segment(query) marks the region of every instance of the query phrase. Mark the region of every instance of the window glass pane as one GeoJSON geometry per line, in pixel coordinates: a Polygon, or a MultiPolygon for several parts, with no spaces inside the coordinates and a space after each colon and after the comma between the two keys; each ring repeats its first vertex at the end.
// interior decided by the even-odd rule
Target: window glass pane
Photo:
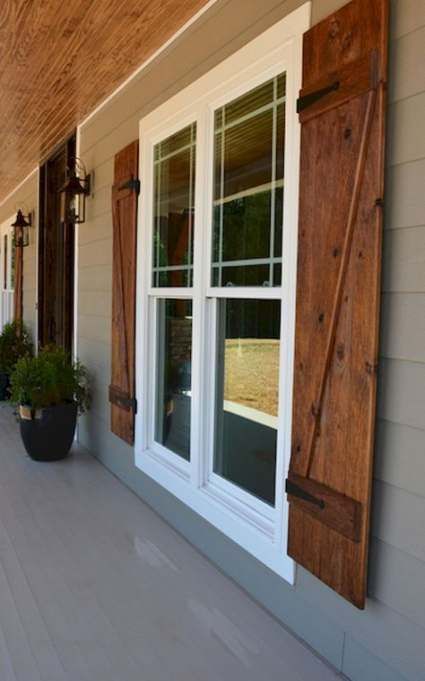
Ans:
{"type": "Polygon", "coordinates": [[[269,286],[280,285],[274,270],[281,263],[282,253],[283,187],[284,183],[285,75],[281,75],[219,109],[215,113],[214,158],[213,245],[212,286],[269,286]],[[260,264],[266,267],[255,267],[260,264]]]}
{"type": "Polygon", "coordinates": [[[272,505],[275,501],[276,452],[279,384],[280,318],[280,300],[253,300],[221,299],[219,305],[217,347],[217,381],[215,417],[214,472],[272,505]]]}
{"type": "Polygon", "coordinates": [[[152,285],[156,287],[183,287],[192,286],[193,254],[193,237],[196,147],[196,124],[193,124],[156,145],[154,149],[154,204],[153,227],[153,272],[152,285]]]}
{"type": "Polygon", "coordinates": [[[192,334],[192,302],[187,300],[157,299],[157,391],[155,429],[155,440],[172,451],[185,459],[190,460],[191,386],[192,334]]]}
{"type": "MultiPolygon", "coordinates": [[[[258,265],[252,265],[250,264],[242,267],[236,265],[230,266],[226,265],[221,272],[221,286],[255,286],[259,284],[265,286],[269,286],[269,268],[268,264],[258,265]]],[[[219,280],[220,272],[218,267],[213,267],[213,285],[219,286],[219,280]]]]}

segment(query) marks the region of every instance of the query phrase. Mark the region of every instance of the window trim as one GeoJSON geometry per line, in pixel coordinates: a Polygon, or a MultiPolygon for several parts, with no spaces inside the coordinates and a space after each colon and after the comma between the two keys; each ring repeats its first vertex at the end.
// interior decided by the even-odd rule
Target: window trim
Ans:
{"type": "MultiPolygon", "coordinates": [[[[17,216],[12,216],[7,220],[0,224],[0,237],[1,241],[0,256],[0,333],[5,324],[13,320],[15,286],[12,287],[12,269],[13,261],[12,257],[13,241],[13,229],[12,224],[17,216]],[[7,262],[5,263],[4,251],[5,237],[7,237],[7,262]],[[5,288],[5,276],[7,280],[5,288]]],[[[17,275],[15,270],[13,276],[17,275]]],[[[16,259],[14,265],[16,269],[16,259]]]]}
{"type": "Polygon", "coordinates": [[[136,416],[135,449],[136,466],[226,535],[290,583],[294,584],[295,564],[287,555],[288,504],[284,492],[284,481],[289,464],[292,409],[292,391],[294,346],[300,128],[296,111],[296,97],[301,86],[302,35],[310,26],[310,1],[300,7],[227,59],[140,120],[140,174],[142,190],[138,216],[138,243],[146,246],[138,249],[136,321],[136,394],[140,407],[136,416]],[[212,211],[205,211],[205,206],[212,206],[213,140],[213,111],[283,71],[287,73],[287,112],[285,136],[285,186],[284,219],[287,226],[283,235],[283,252],[286,256],[285,278],[282,287],[264,289],[260,287],[210,287],[212,211]],[[211,378],[204,369],[205,359],[212,356],[211,325],[215,317],[205,309],[215,306],[209,299],[217,296],[231,298],[277,298],[282,301],[281,328],[281,353],[279,409],[281,427],[277,444],[276,480],[282,492],[276,498],[276,507],[271,507],[210,471],[207,455],[211,441],[211,421],[201,408],[207,394],[212,396],[211,378]],[[197,122],[193,288],[156,288],[151,287],[152,241],[153,148],[155,144],[193,122],[197,122]],[[149,394],[150,386],[155,384],[156,368],[152,360],[152,342],[156,327],[151,308],[153,296],[164,298],[191,298],[193,305],[192,381],[192,459],[189,463],[160,446],[149,447],[149,427],[155,402],[149,394]],[[201,224],[208,213],[208,225],[201,224]]]}

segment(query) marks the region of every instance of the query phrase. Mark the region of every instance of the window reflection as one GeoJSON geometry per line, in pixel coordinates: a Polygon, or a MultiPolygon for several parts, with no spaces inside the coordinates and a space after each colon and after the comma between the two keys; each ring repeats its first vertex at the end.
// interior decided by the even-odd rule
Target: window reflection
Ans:
{"type": "Polygon", "coordinates": [[[186,460],[190,460],[191,385],[192,337],[192,302],[188,300],[157,299],[157,321],[157,397],[155,427],[155,440],[186,460]]]}
{"type": "Polygon", "coordinates": [[[196,124],[193,124],[156,145],[154,149],[154,223],[153,246],[153,287],[182,287],[192,286],[193,254],[193,236],[196,150],[196,124]]]}
{"type": "Polygon", "coordinates": [[[282,238],[285,110],[284,103],[286,77],[282,74],[216,111],[215,118],[215,140],[212,285],[217,286],[274,286],[280,277],[275,273],[282,256],[282,238]]]}
{"type": "Polygon", "coordinates": [[[280,302],[275,300],[246,300],[224,299],[219,302],[219,324],[217,350],[218,369],[217,376],[215,431],[214,472],[272,505],[275,500],[275,488],[280,342],[280,302]]]}

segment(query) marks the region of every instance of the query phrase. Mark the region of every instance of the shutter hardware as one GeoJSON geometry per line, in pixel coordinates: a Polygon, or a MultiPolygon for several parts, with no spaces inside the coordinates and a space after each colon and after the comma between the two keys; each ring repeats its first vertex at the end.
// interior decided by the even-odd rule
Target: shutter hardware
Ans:
{"type": "Polygon", "coordinates": [[[305,109],[312,105],[325,96],[330,93],[339,89],[340,85],[340,81],[335,81],[335,82],[323,88],[306,94],[300,97],[297,101],[297,113],[299,113],[305,109]]]}
{"type": "Polygon", "coordinates": [[[140,194],[140,180],[136,178],[132,178],[118,187],[119,190],[129,189],[136,192],[136,194],[140,194]]]}
{"type": "Polygon", "coordinates": [[[113,404],[122,408],[128,411],[133,411],[136,415],[137,411],[137,400],[134,398],[130,398],[127,393],[125,393],[116,387],[111,385],[109,388],[109,401],[113,404]]]}
{"type": "Polygon", "coordinates": [[[325,507],[325,503],[323,499],[319,499],[303,489],[299,486],[290,480],[286,478],[285,490],[287,494],[292,496],[297,497],[303,500],[311,503],[317,506],[322,509],[326,508],[325,507]]]}

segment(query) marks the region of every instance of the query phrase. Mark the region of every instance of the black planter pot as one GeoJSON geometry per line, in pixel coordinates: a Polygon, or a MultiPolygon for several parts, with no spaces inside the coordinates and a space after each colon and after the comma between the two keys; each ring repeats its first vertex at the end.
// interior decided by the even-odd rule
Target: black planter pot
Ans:
{"type": "Polygon", "coordinates": [[[9,399],[9,375],[4,373],[0,373],[0,401],[4,401],[9,399]]]}
{"type": "Polygon", "coordinates": [[[77,419],[77,406],[73,404],[63,404],[43,409],[40,414],[40,418],[27,419],[20,417],[20,429],[23,442],[28,455],[33,459],[39,461],[55,461],[65,458],[68,454],[73,442],[77,419]]]}

